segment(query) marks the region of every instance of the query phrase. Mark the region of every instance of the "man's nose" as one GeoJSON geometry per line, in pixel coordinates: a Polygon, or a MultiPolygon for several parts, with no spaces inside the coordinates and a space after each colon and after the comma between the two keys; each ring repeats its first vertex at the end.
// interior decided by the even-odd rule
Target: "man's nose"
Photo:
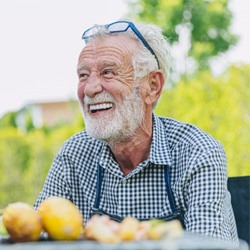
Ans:
{"type": "Polygon", "coordinates": [[[86,83],[84,91],[84,95],[87,95],[88,97],[92,97],[101,92],[102,92],[103,88],[102,86],[101,79],[96,72],[92,72],[88,78],[87,82],[86,83]]]}

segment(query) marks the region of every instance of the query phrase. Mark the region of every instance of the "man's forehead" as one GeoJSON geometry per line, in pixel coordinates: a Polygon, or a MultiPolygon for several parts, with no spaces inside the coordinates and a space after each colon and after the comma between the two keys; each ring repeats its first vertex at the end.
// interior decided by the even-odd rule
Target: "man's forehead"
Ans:
{"type": "Polygon", "coordinates": [[[137,45],[135,40],[123,34],[117,34],[113,35],[101,37],[98,37],[86,44],[87,45],[83,48],[82,52],[105,48],[122,48],[133,49],[137,45]]]}
{"type": "Polygon", "coordinates": [[[95,39],[86,44],[86,45],[82,50],[79,57],[79,64],[85,64],[94,63],[99,66],[113,66],[119,64],[123,61],[129,59],[133,54],[137,47],[135,41],[130,39],[130,40],[126,39],[127,37],[122,36],[113,36],[98,38],[95,39]]]}

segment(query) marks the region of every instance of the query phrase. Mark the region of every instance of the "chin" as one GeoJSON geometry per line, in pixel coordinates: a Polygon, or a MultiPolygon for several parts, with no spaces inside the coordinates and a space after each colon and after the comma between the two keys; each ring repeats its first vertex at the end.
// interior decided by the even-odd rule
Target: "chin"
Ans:
{"type": "Polygon", "coordinates": [[[124,124],[122,120],[116,119],[109,117],[104,118],[106,119],[97,119],[86,116],[85,122],[86,126],[86,130],[89,135],[94,138],[100,140],[107,142],[118,140],[119,140],[119,138],[123,137],[123,134],[126,129],[124,124]]]}

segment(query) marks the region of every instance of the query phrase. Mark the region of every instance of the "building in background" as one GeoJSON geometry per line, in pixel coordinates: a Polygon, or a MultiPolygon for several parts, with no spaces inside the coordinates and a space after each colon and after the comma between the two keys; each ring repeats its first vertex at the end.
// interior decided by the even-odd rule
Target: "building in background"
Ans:
{"type": "Polygon", "coordinates": [[[17,127],[23,131],[27,131],[27,125],[30,121],[36,129],[44,126],[47,127],[53,127],[62,124],[67,124],[72,122],[76,116],[80,111],[78,101],[74,100],[67,100],[63,101],[41,102],[32,103],[25,106],[17,112],[16,121],[17,127]]]}

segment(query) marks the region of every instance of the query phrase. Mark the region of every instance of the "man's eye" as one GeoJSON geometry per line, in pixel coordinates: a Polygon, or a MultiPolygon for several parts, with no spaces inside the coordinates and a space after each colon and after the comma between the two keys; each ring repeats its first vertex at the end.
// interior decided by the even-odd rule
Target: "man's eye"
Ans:
{"type": "Polygon", "coordinates": [[[113,70],[109,69],[105,69],[103,72],[103,76],[106,77],[113,77],[115,75],[113,70]]]}
{"type": "Polygon", "coordinates": [[[86,73],[80,73],[79,75],[79,79],[86,78],[88,77],[88,74],[86,73]]]}

